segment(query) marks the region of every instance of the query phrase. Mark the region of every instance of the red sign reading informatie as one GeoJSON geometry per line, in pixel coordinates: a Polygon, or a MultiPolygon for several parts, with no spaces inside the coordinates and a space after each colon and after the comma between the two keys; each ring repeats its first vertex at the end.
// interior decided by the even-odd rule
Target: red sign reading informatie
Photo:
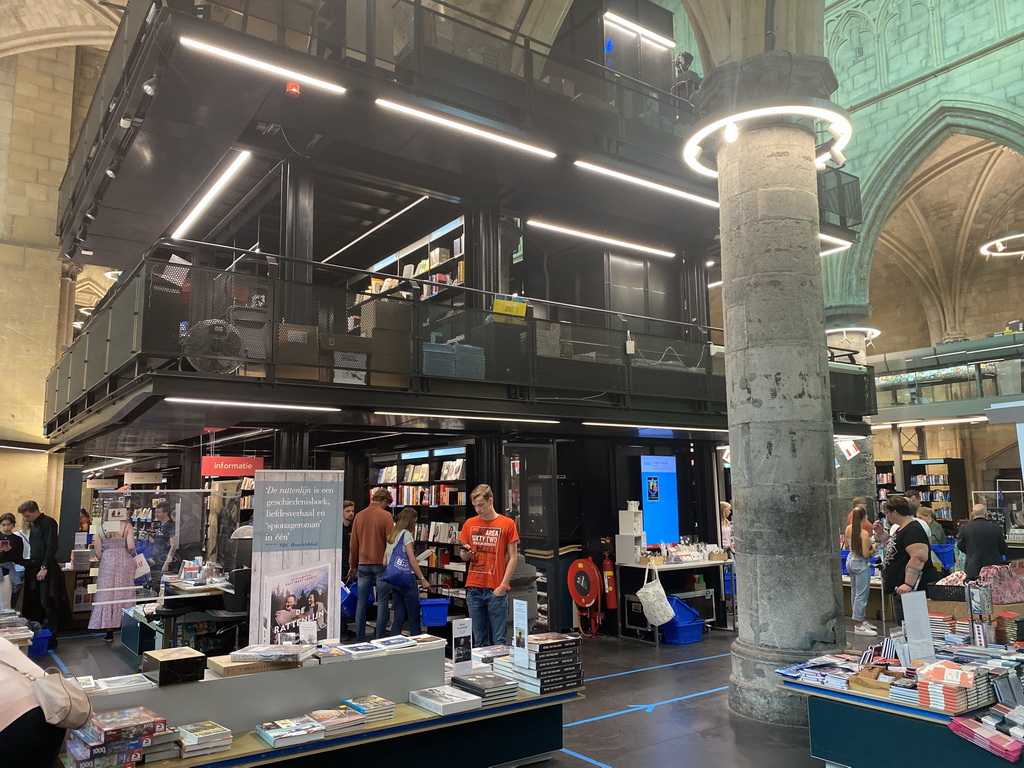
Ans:
{"type": "Polygon", "coordinates": [[[264,469],[264,459],[259,457],[202,456],[201,472],[202,476],[253,476],[255,471],[264,469]]]}

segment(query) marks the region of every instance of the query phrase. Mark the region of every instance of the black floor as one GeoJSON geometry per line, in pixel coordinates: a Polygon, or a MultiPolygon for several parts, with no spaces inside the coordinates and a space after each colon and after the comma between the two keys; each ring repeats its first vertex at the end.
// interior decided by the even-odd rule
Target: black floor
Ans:
{"type": "MultiPolygon", "coordinates": [[[[603,637],[583,640],[582,656],[587,677],[585,697],[564,707],[564,749],[542,765],[575,768],[591,765],[612,768],[646,768],[650,766],[707,766],[713,768],[821,768],[822,762],[810,756],[807,729],[770,725],[735,715],[728,710],[726,688],[731,670],[729,652],[734,633],[714,631],[693,645],[654,647],[648,643],[603,637]]],[[[74,673],[101,677],[136,672],[139,661],[115,640],[113,644],[102,641],[102,635],[84,632],[63,634],[55,658],[74,673]]],[[[850,645],[862,649],[870,639],[849,633],[850,645]]]]}

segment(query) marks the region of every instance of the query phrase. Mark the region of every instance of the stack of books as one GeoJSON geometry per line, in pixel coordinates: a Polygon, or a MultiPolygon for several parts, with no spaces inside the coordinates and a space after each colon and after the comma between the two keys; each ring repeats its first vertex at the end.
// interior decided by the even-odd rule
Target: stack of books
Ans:
{"type": "Polygon", "coordinates": [[[889,696],[890,700],[906,704],[917,705],[918,701],[917,685],[916,681],[909,678],[902,678],[891,683],[889,689],[889,696]]]}
{"type": "Polygon", "coordinates": [[[312,656],[317,650],[317,645],[250,645],[230,653],[230,659],[234,662],[285,662],[300,663],[312,656]]]}
{"type": "Polygon", "coordinates": [[[366,721],[367,716],[343,704],[329,709],[319,709],[308,713],[309,717],[317,722],[325,728],[325,738],[332,738],[338,735],[363,728],[366,721]]]}
{"type": "Polygon", "coordinates": [[[304,715],[293,718],[289,718],[267,722],[260,724],[256,730],[257,735],[273,747],[280,747],[310,742],[324,739],[326,732],[325,727],[309,716],[304,715]]]}
{"type": "Polygon", "coordinates": [[[1007,645],[1011,645],[1015,643],[1019,640],[1024,640],[1024,616],[1016,613],[1009,612],[1005,612],[998,615],[995,622],[995,638],[997,643],[1007,645]]]}
{"type": "Polygon", "coordinates": [[[181,757],[184,758],[230,750],[233,740],[232,732],[227,728],[211,721],[203,721],[191,724],[179,726],[177,742],[181,757]]]}
{"type": "Polygon", "coordinates": [[[94,681],[97,689],[90,693],[97,694],[122,693],[132,691],[153,689],[157,687],[157,683],[141,673],[99,679],[94,681]]]}
{"type": "Polygon", "coordinates": [[[350,660],[354,658],[353,654],[343,646],[339,645],[319,645],[313,656],[321,664],[327,664],[350,660]]]}
{"type": "Polygon", "coordinates": [[[401,635],[386,637],[371,641],[371,644],[382,649],[388,654],[395,654],[408,652],[418,650],[420,646],[416,641],[411,638],[401,635]]]}
{"type": "Polygon", "coordinates": [[[513,650],[507,645],[492,645],[472,649],[472,659],[482,663],[491,664],[495,659],[510,655],[513,650]]]}
{"type": "MultiPolygon", "coordinates": [[[[140,739],[115,742],[108,744],[94,744],[88,745],[76,738],[67,738],[59,756],[60,764],[66,768],[100,768],[104,766],[133,766],[144,758],[140,739]]],[[[177,749],[170,755],[177,758],[177,749]]]]}
{"type": "Polygon", "coordinates": [[[86,571],[90,570],[92,554],[92,549],[73,549],[71,552],[71,569],[75,571],[86,571]]]}
{"type": "Polygon", "coordinates": [[[486,707],[517,700],[519,684],[514,680],[500,676],[492,672],[484,672],[453,676],[451,685],[482,698],[482,706],[486,707]]]}
{"type": "Polygon", "coordinates": [[[409,695],[409,703],[433,713],[440,715],[448,715],[478,709],[482,706],[482,698],[478,696],[451,685],[446,685],[412,691],[409,695]]]}
{"type": "Polygon", "coordinates": [[[444,649],[447,644],[444,638],[429,634],[421,634],[408,638],[417,643],[418,649],[439,648],[444,649]]]}
{"type": "Polygon", "coordinates": [[[929,617],[930,630],[933,638],[936,642],[943,643],[947,634],[956,633],[956,619],[950,614],[931,614],[930,612],[929,617]]]}
{"type": "Polygon", "coordinates": [[[293,669],[298,667],[304,662],[292,661],[232,661],[229,655],[207,657],[207,673],[220,678],[284,669],[293,669]]]}
{"type": "Polygon", "coordinates": [[[369,695],[343,700],[343,704],[366,716],[366,724],[391,719],[394,713],[395,703],[377,695],[369,695]]]}
{"type": "Polygon", "coordinates": [[[181,755],[177,741],[178,736],[177,729],[169,727],[166,731],[143,738],[142,755],[143,763],[151,763],[161,760],[177,758],[181,755]]]}
{"type": "Polygon", "coordinates": [[[528,660],[526,667],[515,666],[511,655],[495,659],[492,666],[495,673],[515,680],[524,690],[537,694],[544,694],[581,686],[583,682],[583,671],[579,656],[580,636],[549,632],[529,635],[527,639],[528,660]]]}
{"type": "MultiPolygon", "coordinates": [[[[144,758],[143,749],[146,744],[167,731],[166,719],[146,708],[141,706],[120,710],[97,712],[83,728],[69,732],[61,752],[60,761],[65,768],[96,768],[120,766],[133,766],[144,758]]],[[[179,753],[174,750],[173,757],[179,753]]]]}
{"type": "Polygon", "coordinates": [[[1022,747],[1022,742],[997,730],[993,727],[968,717],[953,717],[950,722],[949,726],[953,732],[981,747],[1011,762],[1017,762],[1020,758],[1022,747]]]}

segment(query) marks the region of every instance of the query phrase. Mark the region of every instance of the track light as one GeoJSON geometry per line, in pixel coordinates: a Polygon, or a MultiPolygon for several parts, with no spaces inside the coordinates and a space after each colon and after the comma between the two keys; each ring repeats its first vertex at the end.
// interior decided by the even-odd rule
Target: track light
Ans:
{"type": "Polygon", "coordinates": [[[118,160],[113,163],[106,169],[105,174],[111,179],[115,179],[120,169],[120,161],[118,160]]]}
{"type": "Polygon", "coordinates": [[[87,228],[83,225],[77,232],[74,237],[74,241],[77,243],[82,243],[86,239],[88,232],[87,228]]]}
{"type": "Polygon", "coordinates": [[[78,248],[76,244],[73,244],[63,255],[68,259],[73,259],[77,252],[78,248]]]}
{"type": "Polygon", "coordinates": [[[91,221],[95,219],[98,208],[98,204],[94,202],[88,209],[84,215],[85,220],[91,221]]]}
{"type": "Polygon", "coordinates": [[[155,96],[159,88],[160,80],[158,76],[154,75],[143,83],[142,89],[145,94],[150,97],[155,96]]]}

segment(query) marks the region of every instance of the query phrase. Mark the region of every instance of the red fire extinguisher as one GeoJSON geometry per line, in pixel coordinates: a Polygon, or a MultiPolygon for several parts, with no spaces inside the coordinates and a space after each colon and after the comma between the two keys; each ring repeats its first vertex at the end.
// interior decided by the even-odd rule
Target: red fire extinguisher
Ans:
{"type": "Polygon", "coordinates": [[[605,607],[610,610],[614,610],[618,608],[618,602],[614,574],[614,565],[607,551],[601,564],[604,584],[605,600],[605,607]]]}

